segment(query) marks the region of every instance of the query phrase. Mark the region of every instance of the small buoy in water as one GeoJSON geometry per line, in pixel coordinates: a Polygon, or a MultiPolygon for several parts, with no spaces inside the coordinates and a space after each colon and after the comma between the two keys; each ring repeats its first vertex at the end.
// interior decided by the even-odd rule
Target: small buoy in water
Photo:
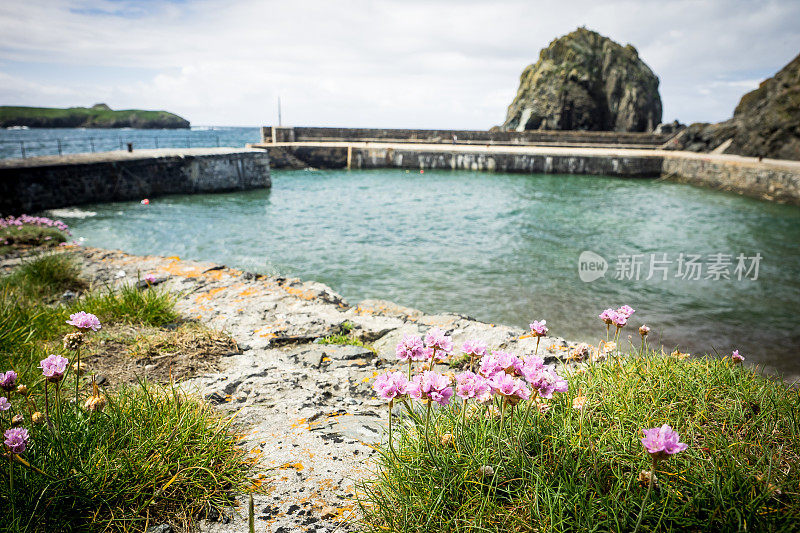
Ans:
{"type": "Polygon", "coordinates": [[[141,204],[144,205],[149,205],[150,202],[149,199],[145,198],[146,199],[141,200],[141,204]]]}
{"type": "Polygon", "coordinates": [[[422,168],[420,171],[420,174],[424,174],[424,170],[422,168]]]}

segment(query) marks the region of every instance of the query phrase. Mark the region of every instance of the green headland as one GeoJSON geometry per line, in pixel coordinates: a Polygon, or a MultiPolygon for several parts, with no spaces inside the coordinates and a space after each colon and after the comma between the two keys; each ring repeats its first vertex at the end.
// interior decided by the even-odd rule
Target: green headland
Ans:
{"type": "Polygon", "coordinates": [[[172,129],[190,128],[190,122],[179,116],[165,111],[153,111],[133,109],[129,110],[113,110],[105,104],[100,103],[88,108],[83,107],[55,108],[12,106],[0,106],[0,127],[23,126],[33,128],[119,128],[172,129]]]}

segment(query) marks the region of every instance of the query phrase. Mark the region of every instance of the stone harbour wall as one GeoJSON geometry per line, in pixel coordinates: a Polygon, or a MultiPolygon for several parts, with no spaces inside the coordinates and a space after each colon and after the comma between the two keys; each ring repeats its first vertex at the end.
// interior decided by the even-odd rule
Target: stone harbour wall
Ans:
{"type": "Polygon", "coordinates": [[[777,165],[769,161],[748,161],[744,158],[717,159],[695,154],[682,154],[663,158],[662,177],[675,181],[731,192],[762,199],[784,203],[800,204],[800,163],[792,165],[787,161],[777,165]]]}
{"type": "Polygon", "coordinates": [[[176,193],[207,193],[266,188],[271,187],[269,154],[260,150],[213,148],[209,149],[164,150],[138,150],[132,153],[120,152],[75,155],[60,157],[49,156],[17,160],[0,160],[0,215],[27,213],[73,205],[100,202],[134,200],[176,193]]]}
{"type": "Polygon", "coordinates": [[[262,143],[337,141],[366,141],[428,143],[453,144],[455,139],[459,144],[510,144],[514,145],[537,144],[591,144],[614,145],[638,145],[644,147],[656,147],[668,141],[672,135],[641,132],[589,131],[527,131],[443,130],[368,128],[309,127],[289,127],[267,126],[262,128],[262,143]]]}
{"type": "Polygon", "coordinates": [[[258,145],[271,154],[274,168],[301,168],[308,167],[332,169],[350,168],[355,169],[397,168],[420,170],[441,169],[520,173],[543,173],[600,175],[633,178],[659,178],[721,190],[766,200],[800,205],[800,161],[764,160],[737,156],[654,150],[607,149],[601,148],[529,147],[498,146],[488,147],[425,144],[381,143],[304,142],[258,145]]]}

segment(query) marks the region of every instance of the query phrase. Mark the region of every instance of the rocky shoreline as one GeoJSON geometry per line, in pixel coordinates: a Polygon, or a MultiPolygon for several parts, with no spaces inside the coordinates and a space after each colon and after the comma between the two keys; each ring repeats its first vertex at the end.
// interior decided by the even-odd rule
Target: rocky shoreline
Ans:
{"type": "MultiPolygon", "coordinates": [[[[373,377],[391,368],[400,368],[394,352],[396,344],[404,334],[420,334],[435,326],[447,330],[459,347],[467,338],[484,340],[491,347],[521,354],[533,351],[536,340],[522,337],[524,330],[485,323],[457,314],[430,315],[385,301],[367,300],[351,306],[324,284],[291,278],[264,276],[209,263],[182,260],[176,257],[135,256],[116,251],[80,247],[74,252],[91,284],[115,286],[153,273],[164,287],[177,295],[177,308],[185,318],[195,319],[232,336],[240,348],[219,360],[218,370],[196,375],[181,383],[184,388],[201,396],[228,414],[235,414],[235,424],[245,446],[265,476],[261,481],[266,489],[254,498],[257,529],[278,532],[301,531],[350,531],[357,512],[355,483],[370,472],[370,460],[386,426],[386,406],[374,397],[371,387],[373,377]],[[346,322],[356,337],[373,345],[374,351],[366,347],[317,343],[320,338],[341,332],[346,322]]],[[[240,497],[242,506],[215,520],[203,520],[200,531],[217,533],[243,531],[247,526],[246,501],[240,497]]],[[[559,338],[543,338],[538,351],[552,362],[565,359],[576,345],[559,338]]],[[[158,369],[142,366],[142,378],[158,369]]],[[[14,260],[5,260],[3,267],[13,266],[14,260]]]]}

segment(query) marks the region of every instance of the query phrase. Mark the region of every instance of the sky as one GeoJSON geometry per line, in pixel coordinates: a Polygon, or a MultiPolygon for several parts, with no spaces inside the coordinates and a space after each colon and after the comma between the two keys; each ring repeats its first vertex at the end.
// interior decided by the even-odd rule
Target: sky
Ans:
{"type": "Polygon", "coordinates": [[[197,125],[255,126],[277,124],[277,100],[280,96],[283,125],[465,129],[485,129],[501,123],[518,87],[520,73],[550,41],[583,25],[622,43],[635,45],[641,57],[659,77],[664,121],[720,121],[729,118],[742,95],[779,70],[800,52],[800,0],[743,1],[731,0],[484,1],[414,0],[200,0],[27,0],[0,2],[0,105],[67,107],[106,103],[115,109],[162,109],[177,113],[197,125]]]}

